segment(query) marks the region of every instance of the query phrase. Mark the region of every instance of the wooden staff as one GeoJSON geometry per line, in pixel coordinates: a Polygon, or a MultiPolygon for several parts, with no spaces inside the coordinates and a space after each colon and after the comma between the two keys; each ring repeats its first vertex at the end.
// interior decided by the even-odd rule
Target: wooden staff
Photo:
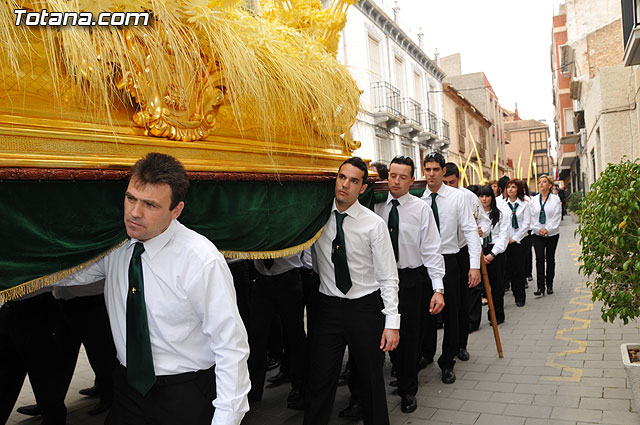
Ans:
{"type": "Polygon", "coordinates": [[[481,270],[485,291],[487,297],[489,308],[490,315],[496,346],[498,352],[499,358],[503,358],[503,352],[495,313],[491,290],[486,265],[484,259],[484,255],[482,252],[481,255],[480,262],[481,266],[481,270]]]}

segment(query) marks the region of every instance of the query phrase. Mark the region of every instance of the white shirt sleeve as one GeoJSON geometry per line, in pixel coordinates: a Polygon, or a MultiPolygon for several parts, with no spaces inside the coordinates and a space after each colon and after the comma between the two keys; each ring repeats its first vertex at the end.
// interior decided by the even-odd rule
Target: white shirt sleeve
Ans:
{"type": "MultiPolygon", "coordinates": [[[[530,228],[531,219],[530,214],[530,204],[527,200],[520,206],[522,209],[522,215],[518,219],[518,227],[512,237],[513,240],[518,243],[521,243],[522,239],[526,236],[530,228]]],[[[517,210],[516,215],[517,217],[517,210]]]]}
{"type": "Polygon", "coordinates": [[[428,272],[431,280],[433,289],[444,289],[443,278],[445,274],[445,268],[444,259],[441,253],[441,241],[433,213],[430,208],[424,208],[423,213],[427,216],[422,218],[421,234],[420,243],[420,250],[422,261],[428,272]]]}
{"type": "Polygon", "coordinates": [[[211,425],[239,425],[244,415],[249,409],[247,396],[250,386],[247,362],[249,354],[249,350],[247,334],[237,308],[233,279],[228,267],[221,257],[205,265],[198,277],[185,288],[187,298],[202,321],[202,332],[210,338],[210,348],[215,356],[216,397],[213,401],[215,412],[211,425]]]}
{"type": "Polygon", "coordinates": [[[504,207],[502,208],[497,208],[500,212],[500,219],[495,228],[493,228],[497,231],[497,235],[492,232],[492,238],[494,245],[491,252],[493,253],[494,257],[506,251],[508,245],[509,239],[509,228],[511,224],[510,219],[510,215],[504,207]]]}
{"type": "Polygon", "coordinates": [[[491,230],[491,220],[490,220],[488,215],[484,210],[484,209],[481,204],[479,210],[478,215],[477,224],[480,228],[483,234],[483,237],[487,235],[488,235],[491,230]]]}
{"type": "Polygon", "coordinates": [[[458,213],[458,223],[463,232],[467,242],[470,260],[470,269],[480,269],[480,257],[482,246],[478,232],[477,225],[470,208],[469,202],[464,201],[465,197],[463,195],[463,201],[460,208],[457,209],[458,213]]]}
{"type": "Polygon", "coordinates": [[[80,270],[58,281],[55,285],[64,286],[87,285],[100,280],[104,280],[106,276],[105,266],[106,256],[80,270]]]}
{"type": "Polygon", "coordinates": [[[545,213],[547,218],[547,222],[545,227],[550,235],[553,235],[558,232],[560,226],[562,215],[562,209],[561,202],[558,196],[550,193],[550,202],[551,200],[549,207],[545,207],[545,213]]]}
{"type": "Polygon", "coordinates": [[[385,316],[385,328],[390,329],[400,329],[400,315],[398,312],[398,282],[399,282],[396,263],[393,248],[388,230],[381,219],[372,231],[371,244],[375,278],[379,285],[384,306],[383,313],[385,316]]]}

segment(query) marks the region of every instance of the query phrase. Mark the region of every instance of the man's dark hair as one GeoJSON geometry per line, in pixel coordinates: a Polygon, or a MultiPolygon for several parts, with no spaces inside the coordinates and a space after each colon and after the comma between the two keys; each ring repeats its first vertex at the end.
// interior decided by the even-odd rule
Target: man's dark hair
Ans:
{"type": "Polygon", "coordinates": [[[366,184],[367,183],[368,175],[368,169],[364,161],[359,157],[351,157],[344,161],[340,166],[338,170],[339,171],[345,164],[349,164],[358,168],[364,172],[362,184],[366,184]]]}
{"type": "Polygon", "coordinates": [[[445,165],[445,170],[444,177],[449,177],[447,176],[455,175],[459,179],[460,175],[458,167],[455,163],[449,162],[448,161],[445,165]]]}
{"type": "Polygon", "coordinates": [[[427,162],[435,162],[439,164],[444,170],[445,166],[445,159],[443,155],[437,152],[434,151],[430,153],[423,159],[423,161],[422,165],[425,166],[427,162]]]}
{"type": "Polygon", "coordinates": [[[170,210],[173,210],[180,202],[185,200],[188,191],[189,183],[186,172],[182,164],[175,158],[166,154],[156,153],[149,153],[143,158],[139,160],[131,167],[130,172],[131,178],[135,177],[138,182],[143,185],[150,184],[168,184],[171,190],[171,201],[170,210]]]}
{"type": "Polygon", "coordinates": [[[393,158],[390,164],[390,165],[396,163],[396,164],[407,165],[411,167],[411,174],[412,178],[414,176],[415,168],[414,162],[411,157],[408,156],[398,155],[397,156],[393,158]]]}
{"type": "Polygon", "coordinates": [[[505,188],[506,190],[507,183],[508,183],[510,179],[508,176],[505,175],[499,179],[498,182],[498,186],[500,189],[501,193],[504,193],[505,188]]]}
{"type": "Polygon", "coordinates": [[[381,162],[374,162],[374,163],[369,164],[375,168],[380,180],[388,180],[388,170],[389,172],[387,165],[381,162]]]}
{"type": "Polygon", "coordinates": [[[477,196],[478,196],[479,186],[477,185],[470,185],[465,188],[470,191],[477,196]]]}

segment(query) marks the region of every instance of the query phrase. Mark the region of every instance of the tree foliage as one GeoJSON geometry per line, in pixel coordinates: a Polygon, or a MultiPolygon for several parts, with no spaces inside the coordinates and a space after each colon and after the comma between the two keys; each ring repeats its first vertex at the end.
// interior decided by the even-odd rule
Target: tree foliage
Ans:
{"type": "Polygon", "coordinates": [[[591,288],[594,300],[603,301],[602,314],[603,320],[612,322],[619,317],[626,325],[629,320],[640,316],[640,162],[623,159],[620,164],[610,164],[593,185],[581,203],[579,232],[582,249],[581,259],[583,263],[580,269],[589,279],[587,285],[591,288]]]}
{"type": "Polygon", "coordinates": [[[572,192],[567,198],[567,208],[569,211],[578,213],[581,209],[581,206],[584,195],[580,192],[572,192]]]}

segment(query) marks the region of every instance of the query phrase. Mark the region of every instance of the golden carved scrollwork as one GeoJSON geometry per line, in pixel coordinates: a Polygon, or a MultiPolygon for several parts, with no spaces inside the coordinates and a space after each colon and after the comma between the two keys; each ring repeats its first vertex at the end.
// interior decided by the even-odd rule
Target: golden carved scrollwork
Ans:
{"type": "MultiPolygon", "coordinates": [[[[132,119],[136,126],[144,128],[146,134],[178,141],[193,141],[205,139],[216,127],[216,117],[221,106],[227,102],[227,89],[219,62],[202,53],[202,57],[207,66],[206,71],[195,75],[190,99],[183,96],[184,90],[174,84],[166,84],[151,77],[150,68],[154,63],[143,38],[130,32],[125,37],[127,50],[133,63],[133,70],[122,75],[117,83],[117,87],[128,92],[140,106],[140,110],[133,115],[132,119]]],[[[173,54],[167,46],[167,55],[173,54]]]]}

